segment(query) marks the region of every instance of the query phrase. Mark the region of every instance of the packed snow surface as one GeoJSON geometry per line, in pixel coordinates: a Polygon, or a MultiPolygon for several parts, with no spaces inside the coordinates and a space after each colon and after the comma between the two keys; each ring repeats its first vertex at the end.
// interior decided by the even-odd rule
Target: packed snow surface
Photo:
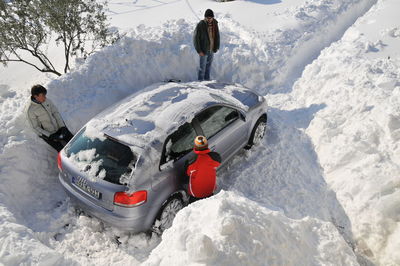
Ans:
{"type": "Polygon", "coordinates": [[[400,26],[397,19],[400,2],[393,0],[295,0],[237,1],[222,3],[201,0],[129,1],[110,1],[108,12],[111,24],[127,33],[121,41],[94,54],[85,61],[78,60],[72,72],[57,78],[38,74],[26,66],[14,64],[0,70],[0,262],[6,265],[269,265],[400,265],[400,194],[400,152],[399,148],[400,132],[400,26]],[[192,35],[195,25],[202,18],[206,8],[212,8],[219,22],[222,40],[220,50],[215,56],[212,77],[221,82],[236,82],[252,88],[266,97],[269,105],[267,134],[262,144],[249,151],[243,151],[221,170],[218,179],[218,192],[215,196],[187,206],[177,215],[172,227],[161,236],[141,234],[135,235],[120,231],[74,210],[57,179],[56,153],[30,130],[23,111],[32,84],[40,82],[49,89],[48,97],[56,103],[67,125],[74,133],[98,113],[120,100],[152,84],[173,78],[188,81],[195,81],[198,58],[192,45],[192,35]]]}

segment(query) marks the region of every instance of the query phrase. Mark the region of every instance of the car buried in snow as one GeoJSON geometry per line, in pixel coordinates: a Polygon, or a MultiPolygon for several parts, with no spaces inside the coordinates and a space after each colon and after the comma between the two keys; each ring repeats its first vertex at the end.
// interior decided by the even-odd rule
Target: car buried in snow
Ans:
{"type": "Polygon", "coordinates": [[[97,217],[106,223],[124,230],[135,232],[142,232],[151,230],[161,232],[170,226],[176,213],[187,204],[188,196],[186,191],[188,179],[185,175],[185,162],[195,155],[192,151],[194,138],[199,134],[207,137],[210,149],[221,154],[223,165],[243,148],[249,148],[262,140],[266,129],[267,115],[267,105],[264,97],[249,89],[237,84],[229,84],[210,81],[183,83],[172,82],[153,85],[124,99],[103,111],[88,122],[73,138],[58,155],[59,180],[75,206],[91,216],[97,217]]]}

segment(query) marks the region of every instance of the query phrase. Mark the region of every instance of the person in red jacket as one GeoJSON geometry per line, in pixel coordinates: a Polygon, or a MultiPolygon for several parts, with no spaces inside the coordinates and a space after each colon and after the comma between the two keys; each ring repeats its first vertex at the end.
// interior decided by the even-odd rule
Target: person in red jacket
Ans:
{"type": "Polygon", "coordinates": [[[203,136],[197,136],[194,141],[194,147],[193,151],[196,155],[193,159],[188,162],[186,173],[189,178],[188,192],[190,196],[190,202],[193,202],[199,199],[205,198],[213,195],[216,188],[216,169],[221,163],[221,156],[216,152],[211,152],[208,148],[208,144],[207,139],[203,136]]]}

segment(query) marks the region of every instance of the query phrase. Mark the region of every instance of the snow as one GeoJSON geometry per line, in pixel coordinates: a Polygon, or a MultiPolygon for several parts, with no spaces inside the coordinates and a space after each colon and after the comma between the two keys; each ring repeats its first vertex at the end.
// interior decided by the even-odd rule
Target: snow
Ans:
{"type": "Polygon", "coordinates": [[[103,179],[106,175],[106,170],[104,169],[100,169],[103,162],[103,160],[102,159],[98,160],[98,154],[96,154],[96,149],[92,148],[94,149],[87,150],[83,150],[75,154],[72,153],[70,157],[69,157],[74,164],[81,172],[85,172],[88,176],[91,181],[95,181],[98,179],[103,179]]]}
{"type": "Polygon", "coordinates": [[[292,110],[322,103],[324,108],[318,112],[306,130],[315,145],[315,149],[324,171],[326,181],[334,191],[350,219],[359,248],[384,265],[399,264],[396,243],[387,240],[393,238],[399,229],[398,213],[400,157],[399,144],[400,114],[399,53],[397,49],[400,39],[391,33],[399,26],[395,21],[387,18],[395,18],[395,9],[400,5],[394,1],[381,1],[372,10],[349,29],[340,41],[323,50],[319,58],[304,70],[302,77],[295,85],[289,99],[284,100],[280,108],[292,110]],[[378,25],[376,16],[384,16],[388,19],[378,25]]]}
{"type": "Polygon", "coordinates": [[[263,208],[257,203],[249,200],[233,192],[221,191],[216,196],[193,204],[190,208],[183,209],[177,216],[172,228],[166,231],[159,246],[153,250],[149,258],[143,265],[175,265],[178,261],[179,265],[190,264],[219,265],[318,265],[325,264],[358,265],[357,260],[352,250],[338,233],[332,224],[308,217],[296,220],[290,219],[278,211],[263,208]],[[202,214],[204,208],[207,209],[207,215],[202,214]],[[334,255],[340,253],[341,257],[337,259],[334,255]]]}
{"type": "MultiPolygon", "coordinates": [[[[194,116],[212,102],[232,105],[245,112],[253,105],[265,100],[262,96],[258,96],[240,85],[217,83],[213,81],[203,82],[195,82],[183,83],[169,82],[157,83],[145,88],[138,93],[134,93],[113,105],[90,120],[84,127],[83,135],[93,140],[97,138],[101,141],[105,140],[104,134],[130,145],[132,151],[138,158],[143,157],[145,161],[158,163],[160,159],[160,153],[162,142],[181,125],[192,120],[194,116]]],[[[79,171],[87,173],[91,181],[104,179],[107,173],[104,169],[100,170],[104,160],[99,158],[95,149],[88,149],[68,156],[79,171]]],[[[120,178],[122,184],[128,184],[130,191],[135,192],[135,184],[145,182],[152,173],[145,166],[140,169],[135,169],[135,174],[131,181],[125,175],[120,178]]],[[[219,125],[209,125],[210,132],[216,132],[215,128],[219,125]]],[[[191,138],[188,143],[193,143],[191,138]]],[[[171,164],[166,164],[164,168],[171,164]]]]}
{"type": "Polygon", "coordinates": [[[139,265],[244,265],[399,265],[400,230],[399,211],[400,68],[398,11],[400,3],[395,0],[236,1],[223,3],[202,0],[130,1],[110,1],[109,10],[112,25],[126,31],[126,37],[116,45],[97,52],[85,62],[77,62],[72,72],[59,78],[38,74],[26,66],[14,64],[0,70],[0,262],[6,265],[139,265]],[[213,77],[219,81],[239,83],[252,88],[265,96],[269,105],[267,136],[259,147],[239,154],[221,171],[218,180],[218,194],[184,208],[175,218],[173,226],[160,237],[122,232],[74,210],[57,179],[56,153],[30,130],[23,113],[31,85],[42,82],[49,90],[48,97],[56,103],[67,125],[74,133],[98,113],[129,95],[157,82],[172,78],[190,81],[196,80],[197,57],[191,43],[195,23],[202,17],[206,8],[212,8],[219,22],[222,39],[220,50],[215,56],[213,77]]]}
{"type": "MultiPolygon", "coordinates": [[[[208,103],[213,102],[232,104],[240,110],[248,111],[248,107],[234,97],[235,93],[243,91],[243,87],[239,85],[225,85],[223,93],[219,87],[224,85],[210,81],[208,82],[200,82],[178,83],[173,82],[165,83],[157,83],[143,89],[142,93],[139,94],[135,93],[112,106],[93,118],[86,126],[91,132],[103,132],[124,142],[142,147],[147,146],[156,140],[164,139],[175,130],[177,127],[185,122],[190,122],[196,114],[204,108],[208,103]]],[[[101,133],[97,133],[100,137],[101,133]]]]}

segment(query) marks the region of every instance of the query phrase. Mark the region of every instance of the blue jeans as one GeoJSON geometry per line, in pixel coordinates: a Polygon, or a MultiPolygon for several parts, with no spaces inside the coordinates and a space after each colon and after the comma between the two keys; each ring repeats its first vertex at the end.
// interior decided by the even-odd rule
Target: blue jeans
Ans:
{"type": "Polygon", "coordinates": [[[198,73],[198,80],[201,81],[206,80],[210,80],[210,74],[211,66],[213,59],[213,52],[209,51],[206,55],[202,56],[200,56],[200,67],[198,73]]]}

